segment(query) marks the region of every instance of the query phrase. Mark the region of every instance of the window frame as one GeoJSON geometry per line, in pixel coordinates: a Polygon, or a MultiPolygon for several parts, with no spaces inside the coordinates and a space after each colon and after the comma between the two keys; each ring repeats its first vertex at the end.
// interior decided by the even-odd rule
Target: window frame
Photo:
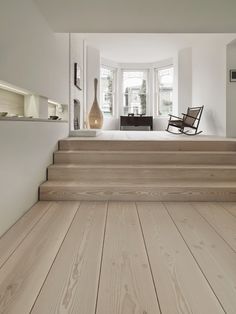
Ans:
{"type": "MultiPolygon", "coordinates": [[[[155,117],[161,118],[165,118],[169,116],[167,115],[160,115],[159,112],[159,106],[160,100],[159,95],[160,97],[159,89],[160,91],[159,87],[158,72],[159,70],[163,70],[171,68],[173,68],[173,82],[172,91],[174,95],[174,70],[175,72],[174,64],[172,63],[170,64],[169,64],[157,67],[154,68],[154,111],[155,117]]],[[[172,113],[170,114],[173,114],[174,108],[174,100],[173,98],[172,105],[172,113]]]]}
{"type": "MultiPolygon", "coordinates": [[[[113,91],[111,92],[105,93],[113,95],[112,113],[110,114],[105,114],[102,109],[102,105],[103,93],[101,88],[100,86],[100,95],[101,109],[103,113],[105,118],[113,118],[116,116],[117,110],[117,87],[118,77],[117,79],[118,68],[114,67],[109,65],[101,64],[100,69],[100,82],[101,80],[101,73],[102,69],[105,69],[113,71],[113,76],[114,74],[113,81],[114,84],[112,84],[113,88],[113,91]]],[[[101,86],[101,84],[99,85],[101,86]]]]}
{"type": "Polygon", "coordinates": [[[124,88],[124,72],[146,72],[146,78],[147,76],[146,83],[146,115],[149,115],[150,113],[150,72],[150,68],[146,67],[141,68],[139,67],[123,67],[122,69],[121,67],[120,80],[120,109],[121,115],[124,115],[124,97],[125,93],[123,92],[124,88]]]}

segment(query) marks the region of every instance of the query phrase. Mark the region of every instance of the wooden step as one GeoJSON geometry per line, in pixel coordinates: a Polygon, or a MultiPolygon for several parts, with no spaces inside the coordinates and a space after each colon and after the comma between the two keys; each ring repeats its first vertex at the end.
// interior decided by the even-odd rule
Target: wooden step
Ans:
{"type": "Polygon", "coordinates": [[[134,184],[137,182],[145,184],[158,182],[164,180],[172,181],[173,180],[185,180],[186,182],[189,180],[202,180],[204,179],[213,181],[217,181],[221,180],[226,181],[236,181],[236,166],[225,166],[219,165],[215,166],[191,165],[116,165],[89,165],[67,164],[59,164],[55,165],[51,165],[48,169],[48,180],[72,180],[76,181],[78,180],[85,183],[95,182],[100,183],[104,182],[108,184],[111,183],[130,183],[130,185],[134,184]]]}
{"type": "Polygon", "coordinates": [[[199,182],[194,181],[182,182],[165,181],[153,184],[110,184],[94,183],[86,184],[76,181],[47,181],[40,186],[40,200],[111,200],[134,201],[236,201],[236,182],[229,182],[225,181],[217,182],[213,182],[204,180],[199,182]]]}
{"type": "Polygon", "coordinates": [[[54,163],[66,163],[93,164],[123,164],[125,165],[142,164],[148,165],[153,164],[200,164],[213,165],[220,164],[231,165],[236,164],[236,152],[226,151],[217,151],[213,152],[199,151],[184,151],[186,152],[178,151],[116,151],[58,151],[54,153],[54,163]]]}
{"type": "Polygon", "coordinates": [[[40,186],[40,196],[42,200],[126,200],[208,201],[215,200],[229,201],[235,200],[236,186],[236,139],[231,139],[208,137],[197,137],[192,139],[188,137],[155,138],[138,140],[134,139],[127,134],[124,138],[79,138],[67,138],[59,142],[59,150],[54,155],[54,164],[48,168],[48,182],[40,186]]]}
{"type": "Polygon", "coordinates": [[[117,140],[98,140],[87,139],[67,138],[69,139],[59,140],[59,150],[88,150],[105,151],[127,151],[125,150],[134,151],[236,151],[236,141],[233,139],[204,140],[199,139],[191,140],[186,139],[180,140],[117,140]]]}

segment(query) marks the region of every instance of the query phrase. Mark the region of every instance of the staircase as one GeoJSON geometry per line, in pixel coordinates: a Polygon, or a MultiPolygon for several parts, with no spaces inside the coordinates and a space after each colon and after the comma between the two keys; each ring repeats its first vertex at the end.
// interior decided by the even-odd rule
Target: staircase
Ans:
{"type": "Polygon", "coordinates": [[[48,180],[40,186],[39,195],[41,200],[95,200],[164,201],[236,201],[236,142],[231,140],[155,140],[150,141],[128,140],[99,140],[71,138],[59,141],[59,149],[54,155],[54,164],[48,167],[48,180]]]}

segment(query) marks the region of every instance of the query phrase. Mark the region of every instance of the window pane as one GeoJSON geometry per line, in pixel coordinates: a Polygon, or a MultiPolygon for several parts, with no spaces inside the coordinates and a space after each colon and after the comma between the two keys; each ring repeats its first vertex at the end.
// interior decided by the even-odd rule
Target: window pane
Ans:
{"type": "Polygon", "coordinates": [[[103,93],[102,96],[102,110],[105,115],[112,115],[113,111],[113,94],[109,93],[103,93]]]}
{"type": "Polygon", "coordinates": [[[123,74],[123,101],[124,113],[125,115],[129,113],[140,114],[146,114],[147,102],[147,95],[146,97],[147,90],[147,71],[124,71],[123,74]]]}
{"type": "Polygon", "coordinates": [[[113,69],[105,68],[101,68],[101,108],[104,114],[107,115],[111,115],[113,114],[113,110],[115,89],[115,70],[113,69]]]}
{"type": "Polygon", "coordinates": [[[158,86],[157,84],[158,102],[158,115],[162,115],[165,116],[172,113],[173,107],[173,67],[168,67],[170,68],[160,69],[157,72],[157,80],[158,86]]]}

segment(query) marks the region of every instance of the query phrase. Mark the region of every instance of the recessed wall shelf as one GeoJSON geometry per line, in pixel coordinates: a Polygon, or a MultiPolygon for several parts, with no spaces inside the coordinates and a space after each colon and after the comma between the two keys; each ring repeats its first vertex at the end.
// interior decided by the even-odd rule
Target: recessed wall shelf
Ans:
{"type": "Polygon", "coordinates": [[[6,113],[6,115],[0,115],[0,121],[31,121],[46,122],[50,121],[57,122],[67,122],[69,117],[68,110],[68,105],[61,104],[42,96],[36,95],[30,92],[28,92],[16,87],[12,87],[10,84],[4,83],[0,80],[0,113],[6,113]],[[47,120],[52,116],[57,116],[59,119],[53,119],[47,120]]]}
{"type": "Polygon", "coordinates": [[[68,123],[68,121],[66,120],[55,120],[49,119],[35,118],[19,117],[0,117],[0,121],[17,121],[34,122],[48,122],[59,123],[57,122],[62,123],[68,123]]]}

